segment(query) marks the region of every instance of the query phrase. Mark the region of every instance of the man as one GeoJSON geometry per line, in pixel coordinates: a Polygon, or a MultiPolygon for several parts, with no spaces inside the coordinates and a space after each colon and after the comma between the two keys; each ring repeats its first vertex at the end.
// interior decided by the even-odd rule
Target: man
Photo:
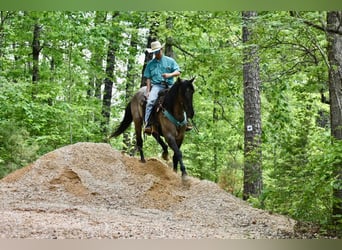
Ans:
{"type": "Polygon", "coordinates": [[[161,45],[159,41],[155,41],[151,43],[151,48],[147,48],[147,51],[154,54],[154,57],[147,65],[144,72],[144,76],[147,80],[146,81],[147,86],[146,93],[147,101],[145,117],[145,123],[146,125],[144,131],[147,134],[151,134],[152,131],[150,122],[150,118],[153,107],[155,102],[158,97],[158,93],[162,90],[172,86],[174,82],[174,77],[180,76],[180,69],[177,63],[173,58],[163,55],[163,48],[165,44],[161,45]]]}

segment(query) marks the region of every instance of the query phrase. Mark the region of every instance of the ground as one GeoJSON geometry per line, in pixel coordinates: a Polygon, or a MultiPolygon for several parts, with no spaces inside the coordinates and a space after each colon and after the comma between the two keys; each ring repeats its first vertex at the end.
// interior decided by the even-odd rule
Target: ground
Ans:
{"type": "Polygon", "coordinates": [[[32,164],[13,173],[0,180],[0,217],[0,238],[61,239],[79,239],[100,238],[115,239],[122,238],[145,239],[197,239],[210,238],[236,239],[256,238],[267,239],[292,238],[294,234],[295,221],[289,218],[253,208],[247,203],[226,192],[214,183],[190,177],[183,181],[179,173],[174,173],[166,163],[157,159],[148,159],[146,164],[140,163],[137,158],[128,156],[112,148],[109,144],[97,143],[78,143],[58,149],[43,156],[32,164]]]}

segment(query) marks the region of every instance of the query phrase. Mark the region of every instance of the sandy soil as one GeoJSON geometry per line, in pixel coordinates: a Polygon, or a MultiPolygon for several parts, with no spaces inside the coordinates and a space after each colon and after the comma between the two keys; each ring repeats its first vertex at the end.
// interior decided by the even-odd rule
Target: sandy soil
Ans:
{"type": "Polygon", "coordinates": [[[111,148],[109,144],[79,143],[55,150],[45,155],[30,165],[15,172],[0,180],[0,217],[0,238],[66,239],[108,238],[113,239],[123,238],[146,239],[176,239],[211,238],[241,239],[250,238],[293,238],[295,221],[283,216],[269,214],[265,211],[253,208],[245,202],[227,193],[214,183],[190,177],[184,180],[165,163],[157,159],[150,159],[144,164],[139,162],[137,158],[127,156],[111,148]]]}

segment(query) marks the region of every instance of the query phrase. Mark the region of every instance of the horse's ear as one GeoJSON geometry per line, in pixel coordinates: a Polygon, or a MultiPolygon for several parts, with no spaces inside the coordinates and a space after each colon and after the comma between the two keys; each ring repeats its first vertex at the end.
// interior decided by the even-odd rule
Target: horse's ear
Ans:
{"type": "Polygon", "coordinates": [[[195,75],[190,81],[190,82],[194,82],[194,81],[196,77],[195,75]]]}

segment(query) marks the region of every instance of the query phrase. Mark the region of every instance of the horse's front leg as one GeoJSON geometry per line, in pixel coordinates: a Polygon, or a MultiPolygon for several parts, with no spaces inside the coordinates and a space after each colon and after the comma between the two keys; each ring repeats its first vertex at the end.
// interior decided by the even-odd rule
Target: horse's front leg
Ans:
{"type": "Polygon", "coordinates": [[[180,164],[180,168],[182,173],[182,177],[188,176],[182,159],[182,153],[180,149],[180,143],[179,145],[177,144],[175,139],[169,137],[167,140],[169,145],[172,149],[174,151],[173,160],[173,167],[175,172],[177,172],[177,167],[179,162],[180,164]]]}
{"type": "Polygon", "coordinates": [[[178,164],[179,160],[177,155],[175,154],[177,153],[174,153],[173,158],[173,168],[176,173],[178,169],[176,168],[178,168],[178,164]]]}
{"type": "Polygon", "coordinates": [[[153,136],[156,140],[161,146],[163,150],[162,157],[163,159],[167,161],[168,159],[168,147],[161,137],[158,133],[152,133],[153,136]]]}

